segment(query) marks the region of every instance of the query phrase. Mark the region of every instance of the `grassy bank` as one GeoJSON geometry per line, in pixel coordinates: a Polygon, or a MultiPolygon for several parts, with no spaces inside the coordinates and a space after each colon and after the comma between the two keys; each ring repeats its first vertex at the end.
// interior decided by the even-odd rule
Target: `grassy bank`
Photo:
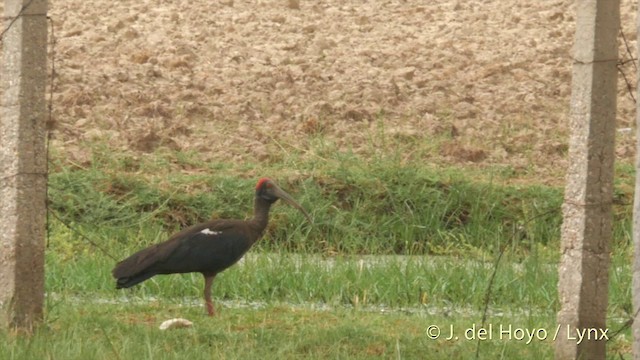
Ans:
{"type": "MultiPolygon", "coordinates": [[[[532,184],[511,185],[505,169],[478,171],[451,168],[443,169],[412,163],[408,164],[391,155],[367,163],[362,158],[337,153],[332,160],[314,161],[293,160],[262,164],[201,163],[194,154],[115,155],[98,146],[87,165],[69,164],[59,159],[50,178],[50,207],[62,220],[90,233],[112,249],[144,246],[157,241],[180,228],[213,218],[246,218],[251,217],[255,182],[262,176],[272,177],[306,207],[313,217],[313,224],[308,224],[295,209],[279,204],[273,209],[270,224],[258,247],[266,251],[326,254],[384,254],[419,255],[428,254],[489,256],[506,247],[510,253],[525,256],[533,254],[556,258],[560,234],[562,188],[532,184]]],[[[614,248],[627,247],[629,243],[633,176],[630,168],[620,166],[614,208],[614,248]]]]}
{"type": "MultiPolygon", "coordinates": [[[[493,252],[504,246],[525,253],[534,247],[557,243],[561,221],[560,206],[562,199],[561,189],[535,185],[501,186],[502,179],[485,178],[478,182],[460,170],[442,169],[405,165],[393,158],[386,158],[367,164],[358,158],[345,156],[337,160],[320,164],[312,162],[296,163],[295,172],[281,163],[253,168],[235,168],[228,164],[191,164],[188,154],[172,159],[155,158],[109,157],[98,152],[88,167],[61,165],[51,177],[51,207],[65,220],[94,232],[110,228],[109,248],[124,243],[156,241],[155,232],[171,232],[181,227],[211,218],[244,218],[251,215],[253,188],[260,175],[273,177],[309,210],[314,220],[312,227],[294,210],[280,205],[273,210],[271,223],[260,246],[265,250],[333,254],[448,254],[472,250],[493,252]]],[[[618,239],[624,241],[626,224],[622,221],[617,228],[618,239]]]]}

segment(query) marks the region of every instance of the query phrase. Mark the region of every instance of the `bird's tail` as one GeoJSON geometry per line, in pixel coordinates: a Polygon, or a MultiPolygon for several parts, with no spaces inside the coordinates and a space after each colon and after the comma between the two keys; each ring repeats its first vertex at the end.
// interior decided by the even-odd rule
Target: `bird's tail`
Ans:
{"type": "Polygon", "coordinates": [[[128,288],[146,280],[156,275],[157,271],[154,270],[154,266],[157,261],[159,261],[156,251],[158,247],[157,245],[142,250],[119,262],[112,271],[112,276],[117,279],[116,289],[128,288]]]}
{"type": "Polygon", "coordinates": [[[116,289],[128,288],[133,286],[146,280],[156,275],[155,273],[143,273],[132,276],[122,277],[117,279],[116,285],[116,289]]]}

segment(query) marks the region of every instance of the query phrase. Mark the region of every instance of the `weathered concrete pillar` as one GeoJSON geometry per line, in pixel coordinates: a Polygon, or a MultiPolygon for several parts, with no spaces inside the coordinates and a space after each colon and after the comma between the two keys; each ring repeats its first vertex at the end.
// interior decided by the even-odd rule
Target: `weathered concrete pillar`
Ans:
{"type": "Polygon", "coordinates": [[[46,109],[45,94],[47,74],[46,64],[47,52],[47,0],[5,0],[5,28],[9,28],[3,36],[3,54],[0,84],[1,97],[0,102],[0,328],[14,328],[30,331],[42,318],[44,293],[44,248],[46,205],[46,170],[45,131],[46,109]]]}
{"type": "Polygon", "coordinates": [[[608,303],[608,275],[610,260],[609,246],[612,235],[612,206],[617,77],[617,37],[619,30],[619,0],[578,0],[571,99],[570,108],[570,125],[569,164],[563,209],[561,256],[559,268],[559,285],[560,309],[557,318],[560,329],[559,336],[556,340],[556,359],[605,359],[606,340],[602,335],[606,328],[606,314],[608,303]],[[589,330],[590,338],[578,344],[577,331],[589,330]]]}

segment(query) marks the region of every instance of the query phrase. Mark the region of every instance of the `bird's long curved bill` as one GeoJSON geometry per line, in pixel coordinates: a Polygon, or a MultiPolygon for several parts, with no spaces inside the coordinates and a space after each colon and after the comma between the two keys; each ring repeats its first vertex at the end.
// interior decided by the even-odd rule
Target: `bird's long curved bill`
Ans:
{"type": "Polygon", "coordinates": [[[276,185],[275,189],[274,194],[288,204],[302,212],[309,222],[309,223],[313,223],[312,222],[311,218],[308,212],[298,203],[287,193],[278,187],[276,185]]]}

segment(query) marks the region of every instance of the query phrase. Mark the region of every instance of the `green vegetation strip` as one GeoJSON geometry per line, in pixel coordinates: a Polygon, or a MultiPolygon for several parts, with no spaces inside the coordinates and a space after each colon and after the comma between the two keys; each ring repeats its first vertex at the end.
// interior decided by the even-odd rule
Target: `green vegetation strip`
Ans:
{"type": "MultiPolygon", "coordinates": [[[[384,160],[365,165],[357,158],[346,158],[320,165],[308,162],[298,164],[294,173],[281,164],[263,169],[238,170],[219,164],[202,164],[202,168],[189,163],[178,166],[125,156],[115,159],[98,159],[86,167],[62,165],[51,176],[50,207],[66,221],[77,225],[98,236],[103,232],[109,232],[108,247],[127,244],[142,246],[158,240],[154,233],[168,234],[184,226],[212,218],[246,218],[252,214],[254,182],[261,176],[269,175],[306,207],[313,216],[314,225],[307,224],[301,215],[281,204],[273,209],[271,222],[264,240],[258,245],[271,251],[346,254],[443,254],[494,251],[506,246],[525,254],[534,247],[558,243],[561,218],[562,193],[560,189],[542,186],[503,186],[491,181],[473,182],[462,172],[404,165],[392,160],[384,160]],[[259,173],[249,177],[243,173],[259,173]]],[[[618,240],[626,241],[625,227],[629,223],[623,218],[631,209],[624,208],[616,230],[618,240]]]]}
{"type": "MultiPolygon", "coordinates": [[[[339,153],[330,161],[289,160],[266,164],[203,164],[192,154],[155,154],[146,158],[95,149],[88,164],[71,164],[59,159],[53,162],[50,180],[50,209],[57,215],[50,217],[47,253],[47,289],[46,322],[32,337],[22,338],[0,331],[0,359],[62,358],[66,359],[271,358],[470,358],[479,342],[481,358],[551,358],[557,306],[557,268],[562,196],[562,189],[536,185],[505,185],[500,173],[473,180],[472,172],[406,164],[393,158],[377,158],[373,163],[339,153]],[[218,276],[212,291],[221,316],[211,319],[204,316],[201,296],[204,279],[198,274],[159,276],[131,290],[116,291],[110,272],[116,261],[143,247],[162,241],[178,228],[211,218],[245,218],[251,216],[255,181],[261,176],[270,176],[310,211],[315,223],[309,224],[293,209],[278,203],[265,236],[241,263],[218,276]],[[546,339],[498,338],[499,325],[530,332],[541,329],[548,331],[546,339]],[[194,321],[194,328],[162,332],[157,328],[163,320],[180,316],[194,321]],[[487,288],[499,251],[504,251],[492,287],[486,324],[480,324],[487,288]],[[479,339],[477,331],[493,323],[493,339],[479,339]],[[459,331],[457,340],[444,340],[452,326],[459,331]],[[432,324],[443,332],[439,339],[430,338],[432,324]],[[463,335],[471,327],[476,337],[469,340],[463,335]]],[[[630,188],[633,178],[624,172],[616,185],[614,240],[610,278],[609,317],[610,333],[620,329],[631,313],[630,282],[630,188]]],[[[630,333],[627,328],[609,343],[610,354],[629,355],[630,333]]]]}

